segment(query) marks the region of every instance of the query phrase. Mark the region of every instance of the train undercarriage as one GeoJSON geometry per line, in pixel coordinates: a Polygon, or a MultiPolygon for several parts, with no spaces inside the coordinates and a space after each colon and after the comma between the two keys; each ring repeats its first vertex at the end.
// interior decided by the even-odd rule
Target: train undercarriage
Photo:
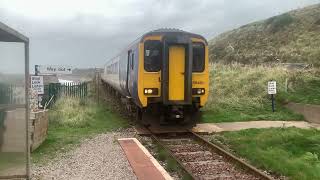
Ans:
{"type": "Polygon", "coordinates": [[[123,108],[125,108],[127,114],[138,122],[140,122],[145,125],[148,125],[152,122],[157,122],[161,125],[184,124],[193,124],[201,119],[201,113],[199,103],[194,103],[191,105],[164,105],[161,101],[150,103],[149,102],[148,107],[140,107],[135,104],[133,99],[129,97],[124,97],[113,88],[107,84],[108,83],[103,82],[103,87],[108,95],[118,99],[120,99],[123,108]]]}
{"type": "Polygon", "coordinates": [[[149,104],[147,108],[141,108],[137,107],[136,116],[137,120],[142,122],[144,124],[148,124],[150,120],[151,119],[155,120],[161,124],[161,125],[180,124],[188,124],[193,123],[200,119],[201,113],[197,107],[192,105],[164,105],[161,103],[157,103],[153,104],[149,104]]]}

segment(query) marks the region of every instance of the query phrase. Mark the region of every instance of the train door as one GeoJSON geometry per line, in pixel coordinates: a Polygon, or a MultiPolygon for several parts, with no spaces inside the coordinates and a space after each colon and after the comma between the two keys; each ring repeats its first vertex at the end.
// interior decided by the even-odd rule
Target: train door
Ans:
{"type": "Polygon", "coordinates": [[[184,101],[185,94],[184,89],[185,91],[185,64],[186,50],[185,46],[181,45],[172,45],[170,46],[169,47],[169,57],[168,61],[169,69],[169,75],[168,96],[168,100],[171,101],[184,101]]]}
{"type": "Polygon", "coordinates": [[[133,85],[134,69],[134,54],[131,49],[130,51],[129,49],[128,54],[128,63],[127,63],[128,65],[127,70],[128,68],[127,75],[127,89],[131,97],[132,93],[133,85]]]}

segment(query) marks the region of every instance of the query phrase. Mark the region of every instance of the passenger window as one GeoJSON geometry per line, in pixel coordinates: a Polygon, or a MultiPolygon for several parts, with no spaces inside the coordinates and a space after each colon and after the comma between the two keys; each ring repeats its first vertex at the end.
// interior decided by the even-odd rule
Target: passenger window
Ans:
{"type": "Polygon", "coordinates": [[[131,57],[131,69],[134,69],[134,54],[132,52],[131,57]]]}
{"type": "Polygon", "coordinates": [[[148,72],[156,72],[160,71],[161,67],[162,53],[162,44],[160,41],[154,40],[146,40],[144,44],[144,69],[148,72]]]}
{"type": "Polygon", "coordinates": [[[193,72],[203,72],[205,67],[205,48],[203,43],[193,43],[193,67],[192,65],[193,72]]]}
{"type": "Polygon", "coordinates": [[[131,57],[132,52],[130,49],[128,52],[128,71],[130,67],[131,69],[131,63],[132,55],[131,57]]]}

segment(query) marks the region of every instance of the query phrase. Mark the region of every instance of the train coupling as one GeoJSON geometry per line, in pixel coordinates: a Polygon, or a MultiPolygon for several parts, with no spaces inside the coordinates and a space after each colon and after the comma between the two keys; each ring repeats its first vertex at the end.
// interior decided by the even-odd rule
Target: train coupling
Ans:
{"type": "Polygon", "coordinates": [[[170,119],[183,119],[184,118],[183,113],[183,109],[179,107],[173,107],[171,110],[170,117],[171,115],[170,119]]]}

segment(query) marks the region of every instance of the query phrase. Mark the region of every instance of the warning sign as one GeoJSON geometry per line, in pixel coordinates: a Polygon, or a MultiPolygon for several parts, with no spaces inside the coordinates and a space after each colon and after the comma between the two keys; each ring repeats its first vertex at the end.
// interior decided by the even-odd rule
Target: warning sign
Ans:
{"type": "Polygon", "coordinates": [[[268,84],[268,94],[276,94],[277,93],[276,82],[277,81],[269,81],[268,84]]]}
{"type": "Polygon", "coordinates": [[[31,76],[31,89],[39,94],[44,94],[44,87],[43,80],[43,76],[31,76]]]}

